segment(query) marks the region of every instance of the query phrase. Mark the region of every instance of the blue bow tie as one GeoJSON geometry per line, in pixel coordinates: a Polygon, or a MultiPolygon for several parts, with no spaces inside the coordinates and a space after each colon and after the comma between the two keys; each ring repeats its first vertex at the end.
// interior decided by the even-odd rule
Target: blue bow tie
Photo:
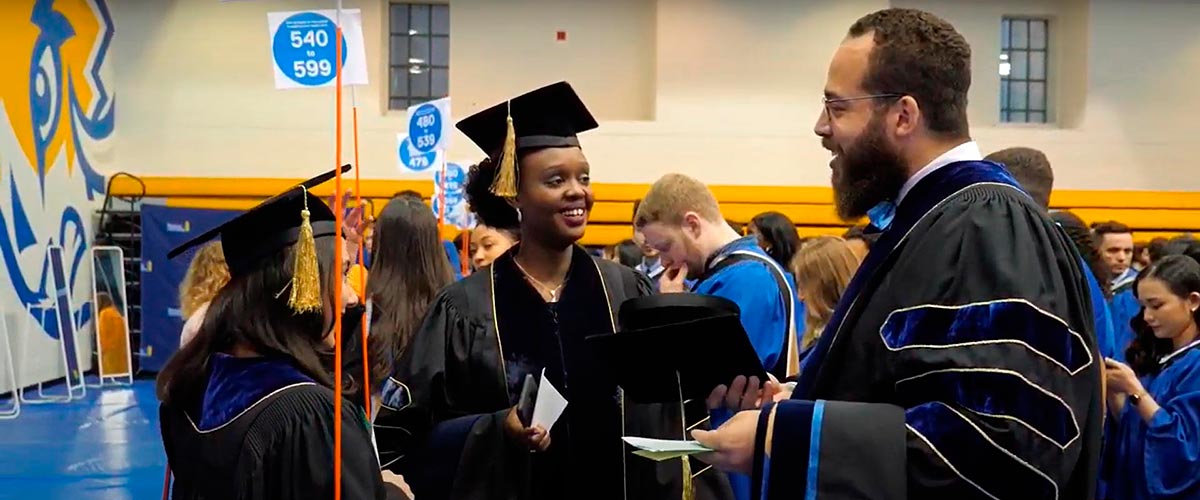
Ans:
{"type": "Polygon", "coordinates": [[[872,226],[882,232],[889,228],[894,218],[896,210],[896,205],[890,201],[885,201],[878,204],[867,212],[867,216],[872,226]]]}

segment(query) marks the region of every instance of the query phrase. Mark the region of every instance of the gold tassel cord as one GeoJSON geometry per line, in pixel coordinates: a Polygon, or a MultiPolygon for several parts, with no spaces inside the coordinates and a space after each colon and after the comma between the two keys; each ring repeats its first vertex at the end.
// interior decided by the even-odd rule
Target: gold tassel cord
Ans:
{"type": "Polygon", "coordinates": [[[511,115],[511,102],[506,120],[507,124],[505,139],[496,175],[490,190],[495,195],[504,198],[516,198],[517,192],[516,137],[513,119],[511,115]]]}
{"type": "Polygon", "coordinates": [[[319,312],[322,307],[319,267],[315,246],[314,236],[307,204],[308,193],[305,189],[304,196],[304,209],[301,213],[302,219],[298,238],[293,248],[294,252],[294,266],[291,291],[288,304],[295,313],[319,312]]]}

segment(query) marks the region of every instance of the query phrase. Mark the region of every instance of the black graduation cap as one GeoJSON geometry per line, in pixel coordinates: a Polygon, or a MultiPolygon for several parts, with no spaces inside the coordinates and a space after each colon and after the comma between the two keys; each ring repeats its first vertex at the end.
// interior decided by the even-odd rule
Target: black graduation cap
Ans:
{"type": "Polygon", "coordinates": [[[645,403],[678,401],[682,393],[683,399],[705,399],[717,385],[728,384],[738,375],[755,376],[766,381],[767,375],[741,323],[739,309],[735,303],[720,297],[677,292],[631,299],[622,304],[618,313],[621,329],[620,333],[596,335],[587,338],[597,356],[632,400],[645,403]]]}
{"type": "Polygon", "coordinates": [[[498,197],[516,197],[516,154],[522,150],[562,147],[579,146],[577,134],[595,128],[599,125],[569,83],[561,81],[524,94],[474,114],[458,122],[456,126],[485,152],[493,161],[497,161],[499,170],[491,189],[498,197]]]}
{"type": "MultiPolygon", "coordinates": [[[[311,194],[310,189],[333,178],[338,173],[335,169],[307,180],[267,200],[219,226],[196,237],[168,252],[168,258],[173,258],[190,249],[207,242],[219,236],[222,242],[223,254],[232,276],[240,276],[252,271],[264,257],[303,240],[308,243],[310,239],[334,235],[336,227],[335,216],[331,209],[318,197],[311,194]],[[311,238],[304,238],[310,229],[312,234],[311,238]]],[[[344,164],[340,170],[346,173],[352,166],[344,164]]]]}

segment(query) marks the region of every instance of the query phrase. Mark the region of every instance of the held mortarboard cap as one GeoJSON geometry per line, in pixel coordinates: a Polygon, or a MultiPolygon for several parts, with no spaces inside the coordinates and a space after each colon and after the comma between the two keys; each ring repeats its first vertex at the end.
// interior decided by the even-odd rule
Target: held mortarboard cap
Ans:
{"type": "Polygon", "coordinates": [[[683,399],[705,399],[719,384],[729,384],[737,375],[754,376],[766,381],[766,373],[741,323],[738,305],[724,298],[692,294],[666,294],[631,299],[622,304],[619,313],[621,332],[614,334],[589,336],[587,340],[620,385],[632,400],[645,403],[678,401],[682,394],[683,399]]]}
{"type": "MultiPolygon", "coordinates": [[[[303,182],[271,198],[217,227],[171,250],[167,258],[173,258],[190,249],[220,236],[223,253],[232,276],[244,275],[256,269],[264,258],[290,246],[295,246],[297,253],[290,302],[297,311],[311,311],[321,306],[314,238],[334,236],[336,228],[335,215],[321,199],[311,194],[310,189],[335,177],[336,169],[303,182]]],[[[344,165],[341,172],[349,171],[350,165],[344,165]]]]}
{"type": "Polygon", "coordinates": [[[598,127],[596,121],[569,83],[562,81],[538,89],[483,110],[458,122],[456,126],[475,143],[494,161],[498,162],[498,171],[490,191],[499,196],[509,198],[516,197],[517,174],[516,163],[518,151],[543,148],[580,146],[576,134],[598,127]]]}

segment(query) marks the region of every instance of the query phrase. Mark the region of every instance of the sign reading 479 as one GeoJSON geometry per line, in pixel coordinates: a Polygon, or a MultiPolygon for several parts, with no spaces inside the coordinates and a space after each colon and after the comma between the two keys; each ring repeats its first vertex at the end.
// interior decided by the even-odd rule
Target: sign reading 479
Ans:
{"type": "MultiPolygon", "coordinates": [[[[309,88],[333,85],[336,77],[336,36],[339,17],[337,10],[315,10],[308,11],[268,13],[268,25],[271,41],[276,88],[309,88]]],[[[343,84],[348,85],[367,84],[366,62],[361,22],[361,12],[357,9],[341,10],[340,19],[343,34],[341,59],[343,84]]]]}

